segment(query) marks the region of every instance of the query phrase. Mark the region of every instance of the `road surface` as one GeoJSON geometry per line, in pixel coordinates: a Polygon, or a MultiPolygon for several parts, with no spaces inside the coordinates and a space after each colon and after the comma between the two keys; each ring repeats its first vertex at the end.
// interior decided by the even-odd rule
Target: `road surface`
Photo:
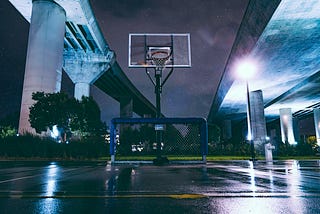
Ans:
{"type": "Polygon", "coordinates": [[[265,162],[235,161],[223,161],[211,162],[206,165],[189,164],[160,166],[146,165],[122,165],[114,166],[101,162],[44,162],[0,161],[0,213],[122,213],[260,213],[320,213],[320,161],[315,160],[309,161],[293,161],[279,161],[269,164],[265,162]]]}

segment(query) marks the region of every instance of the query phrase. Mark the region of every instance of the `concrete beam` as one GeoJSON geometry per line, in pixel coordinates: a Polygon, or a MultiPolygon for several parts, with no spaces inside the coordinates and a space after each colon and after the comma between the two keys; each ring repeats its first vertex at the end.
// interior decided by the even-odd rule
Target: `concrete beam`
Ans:
{"type": "Polygon", "coordinates": [[[320,109],[318,108],[317,108],[313,110],[314,114],[314,121],[316,136],[317,140],[317,144],[320,145],[320,109]]]}
{"type": "Polygon", "coordinates": [[[295,137],[294,139],[293,121],[292,115],[291,108],[283,108],[279,110],[280,116],[281,135],[282,142],[284,143],[288,142],[290,144],[296,144],[295,137]]]}
{"type": "Polygon", "coordinates": [[[266,140],[267,134],[265,116],[264,112],[263,97],[261,89],[256,91],[250,92],[250,96],[251,116],[251,120],[252,132],[253,140],[255,144],[257,150],[261,152],[263,151],[266,140]]]}
{"type": "Polygon", "coordinates": [[[114,51],[108,51],[105,55],[101,54],[92,53],[87,53],[84,51],[72,51],[64,50],[64,61],[63,65],[64,69],[68,75],[75,85],[75,98],[80,100],[82,96],[90,96],[90,85],[94,83],[100,76],[110,68],[111,64],[113,64],[115,60],[114,51]]]}
{"type": "Polygon", "coordinates": [[[34,129],[31,128],[29,121],[29,108],[34,102],[32,99],[32,93],[40,91],[48,93],[60,92],[61,83],[62,65],[63,41],[65,30],[65,26],[66,14],[63,8],[51,0],[34,0],[33,2],[31,22],[30,26],[26,64],[21,106],[19,125],[19,133],[29,132],[30,133],[35,133],[34,129]]]}
{"type": "Polygon", "coordinates": [[[123,118],[132,118],[133,116],[133,99],[130,97],[121,97],[120,100],[120,117],[123,118]]]}
{"type": "MultiPolygon", "coordinates": [[[[89,0],[52,0],[52,2],[55,2],[61,6],[66,12],[66,21],[71,22],[76,25],[82,25],[86,26],[89,31],[91,36],[94,40],[98,47],[101,53],[108,51],[109,47],[100,29],[97,21],[92,10],[89,0]]],[[[32,4],[32,0],[9,0],[16,9],[22,14],[25,19],[29,22],[31,21],[32,4]]]]}

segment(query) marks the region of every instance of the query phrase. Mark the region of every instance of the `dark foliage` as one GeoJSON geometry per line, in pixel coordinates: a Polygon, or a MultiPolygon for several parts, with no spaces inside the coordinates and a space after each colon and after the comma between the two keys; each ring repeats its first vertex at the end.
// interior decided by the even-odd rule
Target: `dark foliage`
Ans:
{"type": "Polygon", "coordinates": [[[209,143],[208,147],[208,151],[209,155],[238,155],[242,156],[249,155],[250,153],[250,145],[249,143],[245,141],[241,141],[241,142],[231,139],[230,140],[217,142],[213,143],[209,143]]]}
{"type": "MultiPolygon", "coordinates": [[[[68,136],[70,136],[71,132],[75,132],[81,137],[100,136],[106,133],[106,129],[105,124],[102,123],[100,117],[100,111],[99,107],[92,97],[83,97],[80,101],[73,98],[69,98],[67,94],[61,93],[49,93],[39,92],[33,93],[32,97],[35,102],[30,108],[29,120],[31,125],[36,131],[38,133],[46,131],[49,127],[50,131],[55,124],[64,133],[68,136]]],[[[63,141],[67,141],[65,137],[62,137],[63,141]]]]}
{"type": "Polygon", "coordinates": [[[16,136],[12,137],[0,138],[0,157],[7,158],[43,158],[48,159],[52,158],[73,159],[88,159],[95,158],[104,157],[109,155],[109,149],[107,144],[99,139],[92,138],[79,141],[72,141],[67,144],[65,143],[58,143],[49,138],[44,138],[36,136],[28,135],[23,136],[16,136]]]}

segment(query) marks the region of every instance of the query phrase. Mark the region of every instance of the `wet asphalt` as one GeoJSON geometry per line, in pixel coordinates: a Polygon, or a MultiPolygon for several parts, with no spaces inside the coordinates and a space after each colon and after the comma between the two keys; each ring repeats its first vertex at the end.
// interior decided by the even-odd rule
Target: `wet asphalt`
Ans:
{"type": "Polygon", "coordinates": [[[244,161],[224,161],[210,162],[205,165],[199,164],[185,164],[161,166],[130,164],[112,166],[103,162],[44,162],[0,161],[0,213],[138,213],[273,213],[320,213],[320,161],[316,160],[308,161],[292,161],[276,161],[272,163],[244,161]]]}

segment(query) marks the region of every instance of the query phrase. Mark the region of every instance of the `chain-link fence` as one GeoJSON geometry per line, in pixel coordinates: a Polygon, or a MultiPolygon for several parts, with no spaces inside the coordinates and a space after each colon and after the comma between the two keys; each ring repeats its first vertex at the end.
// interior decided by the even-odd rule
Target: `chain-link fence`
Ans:
{"type": "Polygon", "coordinates": [[[141,160],[156,156],[160,152],[162,156],[167,156],[171,159],[182,159],[186,156],[185,160],[194,158],[204,160],[207,153],[207,125],[205,120],[201,118],[134,118],[128,119],[120,118],[116,118],[112,120],[110,132],[110,152],[112,161],[127,159],[131,159],[135,157],[141,160]],[[156,134],[157,131],[161,133],[161,146],[157,147],[156,134]]]}

